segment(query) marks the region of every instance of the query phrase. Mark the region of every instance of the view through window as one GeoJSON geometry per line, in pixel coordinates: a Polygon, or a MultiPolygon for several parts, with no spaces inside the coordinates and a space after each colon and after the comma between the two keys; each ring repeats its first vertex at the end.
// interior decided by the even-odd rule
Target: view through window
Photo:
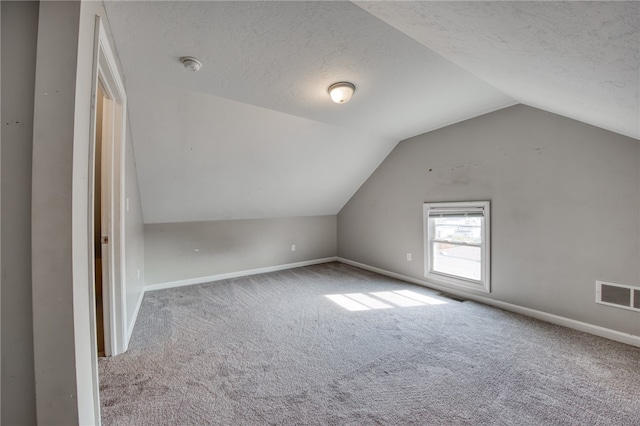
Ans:
{"type": "Polygon", "coordinates": [[[425,203],[424,208],[425,232],[425,276],[441,284],[460,286],[489,291],[489,202],[456,202],[454,203],[425,203]]]}

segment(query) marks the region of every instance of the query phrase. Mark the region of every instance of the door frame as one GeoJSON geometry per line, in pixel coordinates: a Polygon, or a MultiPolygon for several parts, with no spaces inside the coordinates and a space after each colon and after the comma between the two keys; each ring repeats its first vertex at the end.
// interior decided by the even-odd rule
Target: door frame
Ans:
{"type": "MultiPolygon", "coordinates": [[[[103,121],[102,126],[111,126],[111,141],[103,141],[111,146],[112,172],[111,179],[106,186],[111,188],[108,198],[110,206],[102,209],[102,214],[107,216],[106,220],[110,225],[107,230],[108,244],[101,244],[108,261],[103,258],[103,269],[108,267],[108,282],[103,282],[103,301],[105,352],[106,356],[118,355],[126,351],[128,346],[126,308],[124,228],[125,224],[124,156],[125,152],[127,105],[125,88],[104,25],[100,17],[96,15],[96,26],[94,46],[94,60],[92,88],[92,104],[90,145],[89,150],[89,180],[88,185],[89,197],[89,246],[93,251],[94,243],[94,204],[96,129],[97,98],[98,84],[102,87],[105,97],[111,100],[104,105],[112,109],[109,113],[103,113],[103,117],[111,117],[110,122],[103,121]]],[[[92,254],[90,258],[90,292],[93,296],[92,304],[95,305],[95,261],[92,254]]],[[[95,310],[92,318],[95,338],[95,310]]],[[[101,187],[105,189],[105,181],[101,187]]]]}

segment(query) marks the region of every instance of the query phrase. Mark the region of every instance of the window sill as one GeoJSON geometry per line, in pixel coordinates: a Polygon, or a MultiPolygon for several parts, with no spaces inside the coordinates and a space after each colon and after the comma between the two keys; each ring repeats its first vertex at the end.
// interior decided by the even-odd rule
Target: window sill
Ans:
{"type": "Polygon", "coordinates": [[[460,290],[472,290],[486,293],[490,293],[490,287],[488,282],[483,283],[466,280],[462,278],[457,278],[440,274],[434,273],[429,273],[425,275],[426,280],[430,281],[436,284],[445,286],[460,290]]]}

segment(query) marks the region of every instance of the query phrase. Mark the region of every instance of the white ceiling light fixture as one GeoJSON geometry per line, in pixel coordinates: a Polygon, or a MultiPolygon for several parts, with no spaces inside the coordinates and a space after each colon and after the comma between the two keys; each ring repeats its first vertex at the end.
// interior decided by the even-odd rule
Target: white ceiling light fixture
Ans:
{"type": "Polygon", "coordinates": [[[328,88],[328,92],[335,103],[345,103],[349,101],[353,95],[355,91],[355,85],[351,83],[347,82],[339,82],[333,84],[328,88]]]}
{"type": "Polygon", "coordinates": [[[195,72],[199,71],[202,66],[202,64],[197,58],[189,56],[186,56],[181,58],[181,62],[185,68],[186,69],[190,71],[195,72]]]}

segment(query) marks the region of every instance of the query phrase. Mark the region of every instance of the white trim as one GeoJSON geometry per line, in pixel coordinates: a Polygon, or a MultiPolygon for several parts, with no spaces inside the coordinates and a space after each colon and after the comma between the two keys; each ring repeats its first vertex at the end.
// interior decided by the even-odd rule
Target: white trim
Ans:
{"type": "Polygon", "coordinates": [[[127,333],[126,302],[126,281],[125,272],[126,268],[125,245],[125,175],[126,171],[125,162],[125,146],[127,134],[127,96],[119,69],[104,26],[100,21],[99,32],[100,53],[104,54],[103,61],[99,56],[98,69],[104,83],[110,85],[107,89],[114,98],[114,124],[121,133],[116,136],[114,132],[114,144],[112,148],[112,209],[113,214],[112,221],[113,250],[114,290],[114,294],[119,294],[118,300],[113,300],[110,307],[115,318],[114,325],[117,331],[113,335],[114,341],[112,345],[115,354],[125,353],[127,346],[125,338],[127,333]],[[105,67],[107,72],[105,76],[105,67]]]}
{"type": "Polygon", "coordinates": [[[272,266],[240,271],[207,276],[154,284],[146,285],[143,292],[145,292],[199,284],[246,276],[278,271],[319,264],[337,261],[340,259],[336,257],[323,258],[293,263],[272,266]]]}
{"type": "MultiPolygon", "coordinates": [[[[96,16],[95,23],[91,102],[92,112],[90,122],[91,136],[90,147],[88,192],[89,196],[89,247],[93,252],[94,242],[94,192],[96,117],[97,88],[100,83],[111,101],[112,113],[111,123],[102,123],[106,126],[112,126],[114,131],[112,140],[110,166],[112,173],[110,185],[108,209],[111,213],[104,220],[109,223],[107,234],[110,240],[106,256],[102,256],[106,267],[110,269],[109,278],[103,285],[103,297],[105,337],[105,352],[107,356],[123,353],[126,349],[126,323],[124,235],[124,209],[122,200],[124,196],[124,145],[126,138],[126,110],[127,100],[125,90],[107,34],[104,24],[100,16],[96,16]]],[[[94,258],[90,255],[90,283],[94,286],[94,258]]],[[[93,298],[91,304],[95,304],[95,295],[92,287],[91,293],[93,298]]],[[[95,332],[95,322],[93,318],[92,328],[95,332]]],[[[94,309],[91,316],[95,316],[94,309]]]]}
{"type": "Polygon", "coordinates": [[[544,312],[477,295],[455,290],[450,288],[404,275],[392,272],[343,258],[337,257],[338,261],[346,264],[401,280],[452,294],[509,311],[573,329],[630,345],[640,347],[640,336],[633,335],[575,320],[544,312]]]}
{"type": "Polygon", "coordinates": [[[88,227],[87,231],[89,252],[88,257],[89,263],[88,267],[89,275],[88,279],[90,300],[88,301],[91,342],[91,371],[92,391],[94,402],[94,416],[96,425],[101,425],[101,414],[99,386],[99,375],[97,339],[96,303],[95,282],[95,270],[94,211],[95,183],[94,179],[95,167],[96,127],[96,105],[99,68],[98,64],[99,60],[100,33],[99,29],[102,25],[100,16],[96,16],[94,34],[91,82],[90,121],[89,125],[90,131],[88,183],[87,189],[88,201],[87,212],[89,216],[87,223],[88,227]]]}

